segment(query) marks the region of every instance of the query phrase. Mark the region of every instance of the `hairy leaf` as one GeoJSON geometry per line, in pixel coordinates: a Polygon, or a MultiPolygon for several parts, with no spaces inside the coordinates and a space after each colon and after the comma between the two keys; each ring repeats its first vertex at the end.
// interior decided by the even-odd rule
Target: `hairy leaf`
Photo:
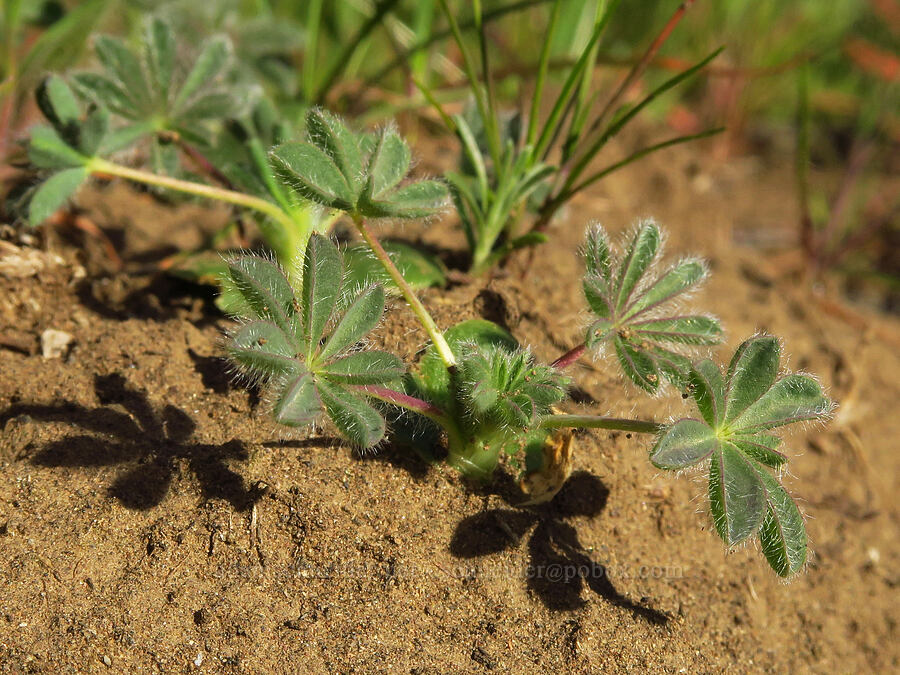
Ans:
{"type": "Polygon", "coordinates": [[[393,188],[403,179],[409,169],[411,154],[408,146],[405,142],[393,128],[387,127],[380,134],[369,159],[367,183],[365,189],[365,198],[378,200],[384,193],[393,188]]]}
{"type": "Polygon", "coordinates": [[[375,327],[381,318],[384,311],[385,301],[384,291],[381,286],[372,285],[362,291],[348,308],[330,335],[317,358],[323,361],[345,350],[355,344],[375,327]]]}
{"type": "Polygon", "coordinates": [[[321,108],[313,108],[306,115],[307,130],[310,140],[332,160],[348,184],[352,194],[351,201],[355,202],[362,188],[364,179],[363,166],[358,139],[338,117],[321,108]]]}
{"type": "Polygon", "coordinates": [[[617,279],[618,290],[616,305],[617,311],[621,312],[631,300],[635,288],[655,258],[661,242],[660,230],[652,223],[642,223],[635,234],[619,272],[617,279]]]}
{"type": "Polygon", "coordinates": [[[657,392],[662,378],[680,387],[689,384],[690,360],[674,348],[711,345],[721,341],[722,331],[718,321],[710,317],[676,312],[667,307],[706,278],[706,267],[697,260],[684,260],[656,278],[652,276],[651,269],[661,253],[662,237],[658,228],[653,222],[647,221],[640,224],[621,257],[613,255],[605,232],[598,225],[589,230],[585,246],[586,273],[583,279],[583,291],[591,311],[597,319],[586,335],[585,344],[591,350],[611,340],[619,362],[628,378],[649,392],[657,392]]]}
{"type": "Polygon", "coordinates": [[[758,471],[765,490],[766,512],[760,531],[760,542],[764,555],[775,572],[783,577],[793,574],[800,570],[805,563],[807,554],[807,538],[803,518],[795,503],[781,485],[765,471],[758,471]]]}
{"type": "Polygon", "coordinates": [[[707,424],[713,427],[717,427],[723,418],[725,405],[725,387],[721,372],[716,364],[709,359],[705,359],[694,365],[691,369],[689,379],[692,394],[700,412],[707,424]]]}
{"type": "Polygon", "coordinates": [[[322,337],[326,325],[331,318],[340,295],[343,273],[341,256],[335,245],[327,237],[314,233],[308,243],[305,255],[303,270],[302,304],[301,315],[311,356],[322,337]]]}
{"type": "Polygon", "coordinates": [[[730,426],[737,430],[746,432],[770,429],[799,421],[812,420],[827,414],[831,405],[818,382],[811,377],[800,375],[789,375],[778,381],[762,394],[735,419],[731,421],[730,426]]]}
{"type": "Polygon", "coordinates": [[[291,340],[278,325],[268,321],[252,321],[243,325],[231,335],[226,347],[226,351],[229,357],[254,379],[295,374],[302,370],[299,363],[295,358],[296,349],[291,340]]]}
{"type": "Polygon", "coordinates": [[[258,256],[244,255],[229,262],[228,269],[230,284],[240,295],[245,303],[240,308],[248,313],[248,318],[267,320],[274,322],[286,335],[294,335],[295,297],[292,289],[282,270],[274,263],[258,256]]]}
{"type": "Polygon", "coordinates": [[[742,541],[751,535],[758,529],[765,511],[765,492],[757,470],[732,444],[724,442],[713,455],[710,467],[709,494],[712,517],[718,533],[728,546],[732,546],[742,541]]]}
{"type": "Polygon", "coordinates": [[[29,145],[29,159],[36,167],[51,169],[62,169],[83,166],[88,159],[64,141],[54,129],[44,126],[39,126],[32,129],[29,145]]]}
{"type": "Polygon", "coordinates": [[[53,175],[38,188],[31,199],[29,207],[29,221],[32,226],[38,225],[48,218],[68,200],[78,189],[88,177],[88,171],[84,166],[63,170],[53,175]]]}
{"type": "Polygon", "coordinates": [[[278,423],[293,427],[305,426],[315,422],[322,412],[322,402],[312,374],[304,372],[287,381],[285,386],[273,409],[273,416],[278,423]]]}
{"type": "Polygon", "coordinates": [[[376,350],[354,353],[335,360],[322,368],[320,372],[327,375],[328,379],[338,383],[364,385],[371,384],[383,384],[398,380],[404,375],[405,369],[401,360],[392,354],[376,350]]]}
{"type": "Polygon", "coordinates": [[[718,443],[713,431],[709,426],[698,420],[683,419],[668,428],[660,437],[651,452],[650,459],[656,467],[670,470],[687,468],[707,458],[718,449],[718,443]]]}
{"type": "Polygon", "coordinates": [[[329,417],[338,429],[345,437],[356,445],[363,448],[369,448],[381,441],[384,436],[386,428],[385,420],[376,410],[361,397],[350,392],[321,378],[317,383],[319,393],[329,417]]]}
{"type": "Polygon", "coordinates": [[[446,204],[448,195],[447,187],[443,182],[432,180],[425,180],[403,186],[383,196],[381,200],[373,201],[365,201],[360,204],[359,210],[362,215],[373,217],[422,218],[432,216],[446,204]]]}
{"type": "Polygon", "coordinates": [[[726,410],[724,419],[726,423],[733,421],[768,390],[776,380],[780,354],[780,347],[776,338],[768,336],[760,336],[745,341],[737,350],[728,368],[728,382],[726,394],[726,410]]]}
{"type": "Polygon", "coordinates": [[[278,146],[272,151],[271,156],[275,168],[282,176],[286,182],[294,187],[300,195],[317,203],[333,208],[349,210],[355,205],[355,196],[351,187],[331,157],[322,150],[309,143],[301,142],[292,142],[278,146]]]}

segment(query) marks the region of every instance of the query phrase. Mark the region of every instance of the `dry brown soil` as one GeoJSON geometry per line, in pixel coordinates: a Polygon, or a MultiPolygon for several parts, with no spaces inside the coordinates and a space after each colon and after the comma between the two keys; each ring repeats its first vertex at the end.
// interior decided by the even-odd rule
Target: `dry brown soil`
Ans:
{"type": "MultiPolygon", "coordinates": [[[[647,462],[648,438],[600,431],[577,435],[576,474],[548,506],[521,510],[503,500],[502,479],[491,489],[472,488],[446,467],[427,465],[407,450],[389,447],[361,457],[325,430],[290,437],[266,420],[258,395],[232,386],[218,355],[219,332],[228,324],[204,294],[171,279],[111,273],[97,243],[60,231],[6,256],[29,256],[44,266],[32,276],[0,279],[0,672],[244,673],[329,672],[455,673],[638,672],[886,672],[898,669],[898,509],[900,334],[897,320],[809,291],[784,253],[796,221],[788,167],[765,168],[755,159],[714,165],[693,149],[675,149],[612,177],[573,205],[552,229],[553,240],[530,262],[522,255],[496,278],[424,294],[440,325],[480,315],[504,324],[543,359],[554,358],[576,342],[584,321],[576,251],[587,221],[598,220],[618,234],[641,216],[654,216],[669,229],[669,255],[696,252],[709,258],[714,275],[696,303],[720,315],[729,332],[720,359],[755,330],[783,335],[792,368],[818,372],[842,407],[826,429],[800,429],[787,439],[792,459],[786,481],[807,515],[814,556],[805,573],[785,584],[771,574],[754,544],[728,554],[709,527],[703,486],[697,477],[662,475],[647,462]],[[44,360],[37,339],[47,327],[69,332],[75,344],[65,358],[44,360]]],[[[189,204],[174,209],[118,185],[83,194],[82,203],[120,248],[130,272],[179,247],[195,245],[222,216],[189,204]]],[[[609,362],[599,359],[576,368],[578,409],[665,419],[691,409],[677,391],[653,400],[624,385],[609,362]]],[[[397,301],[388,310],[381,340],[414,359],[425,338],[397,301]]],[[[446,222],[422,230],[408,225],[395,233],[431,244],[452,262],[463,240],[446,222]]],[[[437,146],[422,165],[446,163],[448,151],[437,146]]]]}

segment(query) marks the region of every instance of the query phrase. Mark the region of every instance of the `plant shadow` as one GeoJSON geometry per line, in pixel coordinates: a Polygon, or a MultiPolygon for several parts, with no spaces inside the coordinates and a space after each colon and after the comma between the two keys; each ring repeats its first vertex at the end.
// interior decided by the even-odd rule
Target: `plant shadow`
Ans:
{"type": "Polygon", "coordinates": [[[156,273],[147,276],[119,277],[95,279],[81,283],[75,291],[82,306],[101,317],[115,321],[122,321],[134,318],[155,322],[163,322],[176,318],[187,317],[198,327],[214,324],[223,315],[215,305],[216,289],[212,286],[197,283],[168,274],[156,273]],[[105,284],[111,286],[121,283],[122,278],[127,282],[123,288],[106,289],[105,284]]]}
{"type": "Polygon", "coordinates": [[[231,460],[244,461],[250,456],[243,443],[236,439],[220,444],[203,444],[192,440],[197,425],[184,411],[170,404],[155,410],[144,393],[130,387],[121,374],[95,376],[94,389],[102,407],[89,408],[66,401],[54,405],[16,404],[0,413],[0,429],[11,419],[22,414],[43,422],[64,422],[88,433],[74,433],[41,448],[30,460],[33,464],[48,467],[70,467],[85,468],[122,465],[124,469],[108,489],[108,493],[130,509],[147,510],[160,504],[167,494],[182,461],[199,482],[202,495],[207,499],[219,498],[227,500],[237,510],[247,510],[263,495],[255,489],[248,489],[243,478],[228,465],[231,460]]]}
{"type": "MultiPolygon", "coordinates": [[[[633,601],[618,591],[611,581],[605,564],[593,559],[580,543],[576,529],[567,519],[579,517],[596,518],[606,506],[609,491],[599,479],[586,472],[576,472],[566,483],[554,499],[545,504],[520,508],[492,509],[465,518],[458,524],[450,544],[450,551],[456,557],[466,559],[479,558],[518,548],[526,537],[530,561],[527,576],[528,587],[549,610],[570,612],[583,606],[588,602],[581,597],[585,586],[615,606],[631,611],[634,615],[652,624],[663,625],[671,619],[667,614],[633,601]]],[[[507,477],[506,483],[502,483],[494,490],[509,503],[513,501],[512,479],[507,477]]]]}

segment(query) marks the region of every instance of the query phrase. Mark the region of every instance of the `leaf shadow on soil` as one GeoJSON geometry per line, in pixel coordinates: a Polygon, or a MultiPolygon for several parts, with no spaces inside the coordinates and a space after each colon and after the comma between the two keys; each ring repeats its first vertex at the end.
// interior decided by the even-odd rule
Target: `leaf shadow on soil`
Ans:
{"type": "Polygon", "coordinates": [[[224,498],[238,510],[248,510],[262,495],[246,487],[243,477],[228,466],[229,460],[246,460],[250,456],[243,443],[236,439],[220,444],[203,444],[192,440],[197,425],[184,411],[170,404],[156,411],[144,393],[130,387],[122,374],[95,375],[94,388],[102,407],[90,408],[66,401],[51,405],[33,404],[16,404],[0,413],[0,429],[10,419],[24,415],[43,422],[63,422],[91,433],[75,433],[45,445],[29,460],[36,465],[50,467],[77,467],[84,468],[123,465],[127,467],[114,481],[107,491],[130,509],[147,510],[160,504],[167,494],[183,460],[200,484],[201,492],[206,499],[224,498]]]}
{"type": "MultiPolygon", "coordinates": [[[[567,519],[579,517],[596,518],[605,507],[609,492],[600,479],[586,472],[576,472],[567,482],[553,500],[546,504],[515,509],[490,509],[465,518],[457,526],[450,544],[450,551],[454,556],[464,559],[480,558],[520,547],[526,536],[530,560],[527,571],[527,586],[550,609],[556,611],[571,611],[584,606],[588,602],[581,597],[585,585],[614,606],[629,610],[635,615],[652,624],[663,625],[671,619],[667,614],[633,601],[616,590],[603,563],[594,560],[580,543],[576,529],[567,519]]],[[[500,486],[500,495],[510,491],[510,485],[500,486]]]]}
{"type": "Polygon", "coordinates": [[[166,274],[154,274],[149,276],[117,277],[87,281],[80,284],[76,291],[80,304],[90,311],[104,318],[115,321],[138,319],[156,322],[163,322],[176,318],[187,318],[198,327],[213,325],[222,315],[214,303],[217,294],[214,287],[197,283],[166,274]],[[120,285],[123,277],[126,281],[125,285],[120,285]]]}

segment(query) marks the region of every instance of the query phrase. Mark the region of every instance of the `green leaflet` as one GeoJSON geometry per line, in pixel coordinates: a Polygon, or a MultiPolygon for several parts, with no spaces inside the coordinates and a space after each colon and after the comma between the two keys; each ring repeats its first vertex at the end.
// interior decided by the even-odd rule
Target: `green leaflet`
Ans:
{"type": "Polygon", "coordinates": [[[317,358],[323,360],[343,351],[355,344],[365,335],[371,331],[380,320],[384,310],[385,300],[384,291],[381,286],[374,285],[362,290],[338,322],[317,358]]]}
{"type": "Polygon", "coordinates": [[[78,189],[88,177],[88,170],[84,167],[77,167],[60,171],[41,184],[32,197],[29,206],[29,223],[33,226],[38,225],[48,218],[68,200],[78,189]]]}
{"type": "Polygon", "coordinates": [[[292,427],[306,426],[316,421],[322,410],[322,402],[312,374],[305,372],[287,380],[273,409],[273,416],[278,423],[292,427]]]}
{"type": "Polygon", "coordinates": [[[746,431],[770,429],[795,422],[816,419],[828,410],[829,403],[817,381],[810,377],[799,375],[791,375],[781,379],[762,394],[734,420],[729,424],[733,428],[746,431]]]}
{"type": "Polygon", "coordinates": [[[764,336],[745,341],[737,350],[728,368],[728,378],[725,422],[731,422],[762,396],[773,384],[777,375],[780,352],[780,347],[776,338],[768,336],[764,336]]]}
{"type": "Polygon", "coordinates": [[[400,379],[405,371],[402,361],[397,357],[387,352],[375,350],[370,350],[363,352],[357,352],[337,359],[322,368],[320,372],[326,375],[331,380],[335,382],[364,385],[385,383],[400,379]]]}
{"type": "Polygon", "coordinates": [[[379,199],[384,193],[393,188],[403,179],[409,169],[411,158],[409,147],[392,127],[383,129],[369,158],[368,173],[364,195],[368,199],[379,199]]]}
{"type": "Polygon", "coordinates": [[[281,269],[273,262],[259,256],[243,255],[229,262],[228,267],[229,278],[225,280],[225,284],[239,293],[243,300],[240,310],[249,312],[249,318],[273,321],[286,335],[292,336],[295,331],[295,297],[289,282],[281,269]]]}
{"type": "Polygon", "coordinates": [[[343,275],[343,263],[338,249],[328,238],[318,234],[313,234],[308,243],[303,268],[302,303],[301,314],[309,352],[311,358],[333,313],[340,294],[343,275]]]}
{"type": "Polygon", "coordinates": [[[683,419],[667,428],[657,441],[650,455],[651,462],[658,468],[672,470],[687,468],[707,458],[718,449],[718,442],[712,429],[707,425],[697,420],[683,419]]]}
{"type": "Polygon", "coordinates": [[[39,126],[32,129],[29,145],[29,159],[36,167],[51,169],[62,169],[82,166],[89,160],[64,141],[52,127],[39,126]]]}
{"type": "Polygon", "coordinates": [[[691,368],[689,382],[694,399],[706,423],[713,427],[717,427],[724,416],[725,402],[724,381],[717,365],[708,358],[697,363],[691,368]]]}
{"type": "Polygon", "coordinates": [[[425,218],[435,214],[446,204],[448,193],[446,185],[441,182],[433,180],[424,180],[401,187],[383,196],[380,200],[363,201],[357,206],[360,214],[368,217],[379,218],[385,217],[394,218],[425,218]]]}
{"type": "Polygon", "coordinates": [[[79,123],[82,115],[81,105],[70,88],[60,76],[50,74],[39,86],[36,93],[36,100],[41,111],[48,120],[58,129],[70,129],[79,123]]]}
{"type": "Polygon", "coordinates": [[[653,223],[641,223],[623,260],[617,276],[617,282],[618,290],[615,304],[617,312],[621,312],[631,300],[635,288],[655,258],[661,242],[660,231],[653,223]]]}
{"type": "Polygon", "coordinates": [[[807,552],[807,537],[802,516],[795,503],[784,489],[766,471],[760,471],[759,475],[765,490],[766,512],[760,531],[760,542],[764,555],[775,572],[781,576],[786,577],[799,571],[806,562],[807,552]]]}
{"type": "Polygon", "coordinates": [[[765,493],[757,469],[730,443],[723,443],[713,455],[710,466],[709,489],[710,509],[717,532],[728,546],[732,546],[751,536],[759,528],[765,509],[765,493]]]}
{"type": "Polygon", "coordinates": [[[338,117],[322,109],[317,108],[311,110],[306,116],[307,132],[312,143],[330,157],[348,184],[352,195],[352,201],[356,201],[362,188],[364,177],[362,158],[359,145],[359,140],[338,117]]]}
{"type": "Polygon", "coordinates": [[[309,143],[301,142],[293,142],[278,146],[271,153],[273,166],[287,183],[291,185],[305,198],[331,208],[350,210],[355,203],[355,196],[349,183],[331,157],[323,150],[309,143]]]}
{"type": "Polygon", "coordinates": [[[301,370],[300,365],[295,358],[296,350],[290,338],[276,324],[266,321],[252,321],[242,325],[231,335],[226,347],[226,354],[246,372],[260,378],[267,378],[296,374],[301,370]]]}
{"type": "Polygon", "coordinates": [[[341,433],[350,441],[360,447],[367,448],[377,444],[385,435],[385,420],[379,413],[360,396],[351,393],[325,379],[320,379],[317,383],[318,390],[329,417],[341,433]]]}

